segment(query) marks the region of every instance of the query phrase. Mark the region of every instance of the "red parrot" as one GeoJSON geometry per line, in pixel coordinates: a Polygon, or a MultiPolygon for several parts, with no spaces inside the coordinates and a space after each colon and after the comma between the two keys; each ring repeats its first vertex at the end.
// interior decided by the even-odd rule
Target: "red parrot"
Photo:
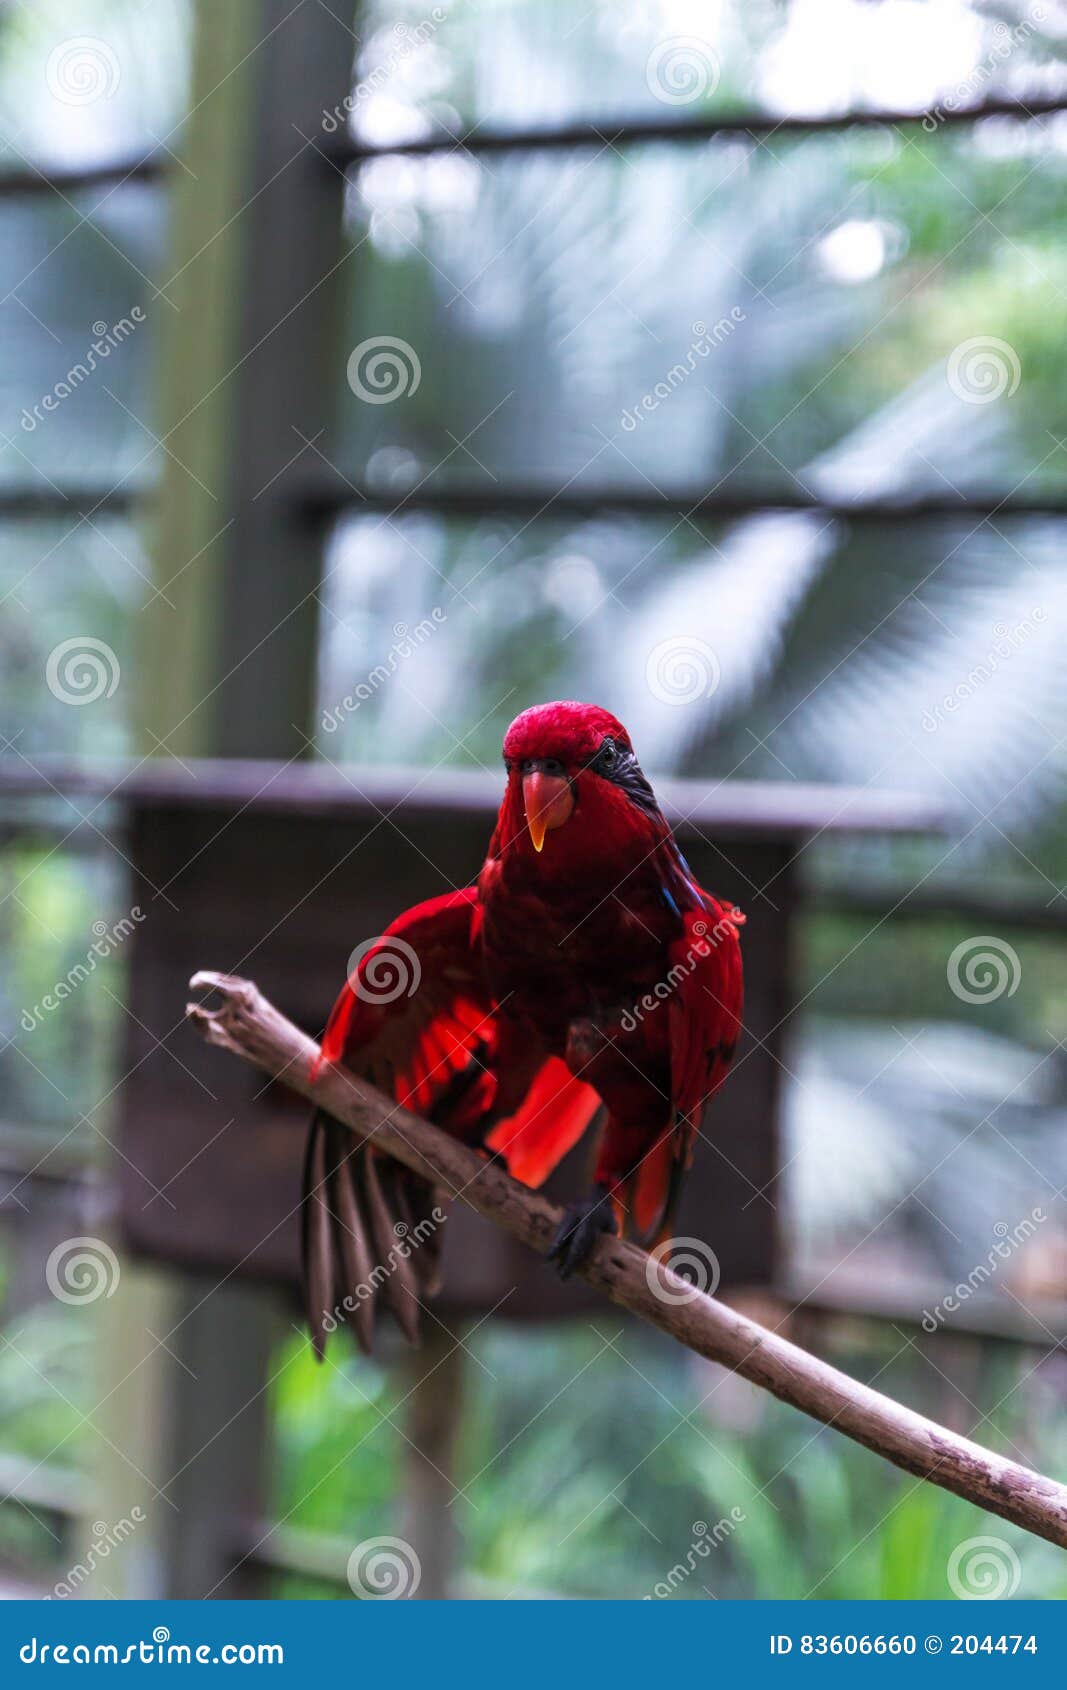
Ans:
{"type": "MultiPolygon", "coordinates": [[[[648,1247],[667,1236],[706,1102],[725,1077],[738,1037],[742,1012],[741,913],[696,885],[619,720],[598,706],[568,701],[534,706],[515,718],[503,741],[507,785],[487,856],[475,885],[419,904],[401,915],[361,956],[329,1016],[320,1059],[344,1063],[397,1101],[487,1155],[500,1155],[514,1178],[537,1188],[601,1112],[593,1188],[566,1210],[550,1254],[565,1278],[584,1262],[601,1232],[622,1232],[648,1247]]],[[[370,1348],[376,1296],[381,1289],[406,1335],[417,1338],[419,1302],[436,1288],[443,1196],[400,1164],[367,1145],[353,1147],[348,1131],[319,1110],[312,1119],[305,1165],[303,1248],[307,1316],[316,1351],[349,1313],[361,1345],[370,1348]]]]}

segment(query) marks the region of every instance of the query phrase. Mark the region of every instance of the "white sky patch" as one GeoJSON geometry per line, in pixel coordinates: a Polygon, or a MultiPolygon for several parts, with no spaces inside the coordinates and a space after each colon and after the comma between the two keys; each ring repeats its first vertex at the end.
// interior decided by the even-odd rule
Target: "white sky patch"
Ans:
{"type": "Polygon", "coordinates": [[[795,0],[782,33],[760,60],[760,93],[773,110],[812,115],[860,104],[920,110],[935,102],[940,92],[964,78],[981,59],[985,30],[982,22],[962,0],[944,0],[936,6],[911,0],[795,0]]]}

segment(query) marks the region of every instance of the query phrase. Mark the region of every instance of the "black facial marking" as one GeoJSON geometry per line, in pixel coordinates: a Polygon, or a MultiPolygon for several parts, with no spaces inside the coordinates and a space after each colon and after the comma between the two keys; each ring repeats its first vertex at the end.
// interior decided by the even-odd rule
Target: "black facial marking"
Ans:
{"type": "Polygon", "coordinates": [[[648,814],[658,814],[658,806],[652,789],[640,766],[632,749],[622,747],[612,738],[606,737],[586,767],[594,773],[618,786],[637,807],[648,814]]]}

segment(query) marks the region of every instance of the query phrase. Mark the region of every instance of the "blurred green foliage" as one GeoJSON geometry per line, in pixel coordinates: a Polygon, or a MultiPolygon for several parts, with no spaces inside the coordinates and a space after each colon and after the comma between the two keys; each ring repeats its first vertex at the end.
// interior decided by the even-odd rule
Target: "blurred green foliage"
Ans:
{"type": "MultiPolygon", "coordinates": [[[[580,483],[810,490],[843,497],[987,487],[1058,493],[1063,486],[1067,264],[1057,237],[1065,183],[1062,120],[949,132],[894,129],[845,137],[501,160],[378,161],[348,195],[351,290],[337,368],[339,458],[354,477],[399,493],[416,484],[580,483]],[[376,332],[406,336],[422,358],[422,386],[404,405],[361,410],[343,379],[348,348],[376,332]],[[962,404],[944,379],[951,350],[974,335],[1004,340],[1019,361],[1019,391],[988,407],[962,404]],[[630,433],[619,420],[685,353],[698,321],[713,324],[736,306],[744,320],[671,400],[630,433]]],[[[1053,900],[1067,875],[1063,789],[1062,523],[938,521],[880,531],[781,516],[741,523],[569,521],[550,513],[537,522],[356,519],[339,524],[326,561],[319,702],[328,708],[438,603],[448,623],[322,750],[331,757],[495,765],[507,719],[538,696],[595,694],[624,716],[651,770],[903,786],[957,810],[952,842],[817,844],[802,864],[816,884],[948,882],[1053,900]],[[723,675],[715,694],[681,712],[649,696],[649,648],[685,631],[714,647],[723,675]],[[988,653],[995,627],[1037,607],[1046,628],[936,734],[922,720],[988,653]]],[[[989,1519],[640,1334],[493,1325],[473,1338],[456,1508],[466,1576],[495,1591],[640,1596],[654,1590],[709,1525],[739,1509],[745,1517],[677,1587],[677,1596],[945,1596],[948,1555],[989,1519]]],[[[1067,1030],[1059,941],[1019,937],[1020,989],[974,1010],[948,993],[945,957],[967,930],[944,921],[887,928],[854,950],[866,928],[825,912],[805,925],[790,1095],[811,1096],[811,1129],[795,1138],[803,1247],[851,1250],[930,1160],[971,1139],[957,1093],[962,1070],[998,1103],[1032,1063],[1040,1079],[968,1149],[932,1200],[951,1212],[964,1264],[979,1258],[998,1203],[1029,1204],[1020,1163],[1060,1166],[1065,1080],[1055,1047],[1067,1030]],[[900,1025],[942,1039],[907,1067],[900,1025]],[[861,1100],[881,1107],[891,1139],[854,1117],[861,1100]],[[847,1209],[825,1170],[848,1173],[847,1209]]],[[[5,203],[0,235],[3,485],[151,486],[159,459],[150,434],[166,211],[164,190],[129,187],[42,205],[5,203]],[[18,420],[83,354],[95,319],[113,322],[142,300],[149,319],[95,381],[32,431],[18,420]]],[[[651,3],[620,21],[617,0],[447,0],[445,23],[416,51],[397,51],[396,17],[417,24],[426,6],[382,0],[369,8],[355,75],[386,67],[385,89],[356,104],[359,131],[381,139],[442,124],[665,115],[646,76],[650,50],[673,23],[651,3]]],[[[121,954],[27,1034],[18,1020],[83,958],[93,929],[125,903],[114,857],[59,848],[45,829],[4,850],[0,868],[0,1065],[7,1123],[61,1136],[110,1089],[121,1020],[121,954]]],[[[179,144],[189,20],[182,0],[50,0],[0,18],[0,122],[8,163],[67,163],[179,144]],[[120,64],[115,98],[78,109],[54,100],[43,71],[54,41],[73,33],[104,37],[120,64]]],[[[63,704],[42,684],[48,652],[73,633],[106,640],[131,680],[151,567],[134,524],[98,513],[89,522],[8,521],[0,564],[0,706],[7,759],[121,754],[131,748],[130,684],[83,710],[63,704]]],[[[691,107],[830,110],[951,95],[962,54],[930,6],[855,4],[831,55],[815,7],[757,0],[723,8],[717,85],[691,107]]],[[[292,1337],[274,1391],[273,1506],[289,1524],[349,1541],[399,1527],[399,1376],[338,1351],[321,1370],[292,1337]]],[[[892,1329],[823,1333],[835,1361],[968,1430],[980,1404],[1004,1403],[977,1435],[1054,1473],[1065,1470],[1061,1368],[1023,1351],[936,1338],[920,1356],[892,1329]]],[[[0,1347],[0,1448],[36,1460],[87,1461],[92,1324],[82,1311],[26,1306],[24,1294],[0,1347]]],[[[1037,33],[976,92],[1063,88],[1062,44],[1037,33]]],[[[996,1523],[1022,1563],[1021,1596],[1067,1595],[1057,1552],[996,1523]]],[[[56,1550],[48,1526],[6,1506],[0,1548],[12,1561],[43,1568],[56,1550]]],[[[960,1265],[943,1232],[912,1213],[906,1242],[951,1275],[960,1265]]],[[[1016,5],[975,5],[967,41],[975,67],[1016,5]]],[[[283,1594],[329,1595],[329,1586],[289,1577],[283,1594]]]]}
{"type": "MultiPolygon", "coordinates": [[[[678,1563],[687,1570],[669,1589],[678,1597],[948,1598],[948,1558],[962,1541],[990,1531],[1021,1558],[1020,1597],[1065,1597],[1067,1577],[1060,1552],[930,1486],[903,1476],[840,1436],[641,1331],[584,1324],[517,1329],[498,1322],[473,1337],[466,1378],[456,1514],[463,1547],[458,1587],[500,1596],[654,1597],[678,1563]],[[688,1551],[707,1537],[711,1552],[688,1551]]],[[[274,1401],[277,1440],[276,1505],[288,1524],[330,1533],[353,1548],[364,1538],[400,1530],[396,1487],[403,1461],[402,1418],[389,1420],[399,1391],[376,1368],[340,1349],[334,1364],[317,1369],[305,1344],[293,1339],[274,1401]]],[[[1058,1403],[1063,1371],[1011,1346],[990,1346],[958,1389],[951,1377],[954,1343],[936,1339],[920,1354],[900,1333],[859,1327],[831,1342],[831,1359],[908,1403],[968,1431],[981,1420],[962,1392],[1001,1407],[975,1436],[1049,1471],[1060,1471],[1067,1451],[1058,1403]]],[[[347,1590],[282,1578],[279,1594],[348,1595],[347,1590]]]]}

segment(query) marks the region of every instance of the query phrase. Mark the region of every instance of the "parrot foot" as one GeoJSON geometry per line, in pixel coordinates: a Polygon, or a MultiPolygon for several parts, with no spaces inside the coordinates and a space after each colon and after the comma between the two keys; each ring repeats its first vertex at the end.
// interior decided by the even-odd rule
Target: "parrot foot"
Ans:
{"type": "Polygon", "coordinates": [[[589,1195],[568,1205],[548,1253],[548,1260],[555,1263],[561,1279],[566,1280],[587,1261],[599,1237],[605,1233],[616,1235],[618,1230],[608,1186],[598,1184],[589,1195]]]}

